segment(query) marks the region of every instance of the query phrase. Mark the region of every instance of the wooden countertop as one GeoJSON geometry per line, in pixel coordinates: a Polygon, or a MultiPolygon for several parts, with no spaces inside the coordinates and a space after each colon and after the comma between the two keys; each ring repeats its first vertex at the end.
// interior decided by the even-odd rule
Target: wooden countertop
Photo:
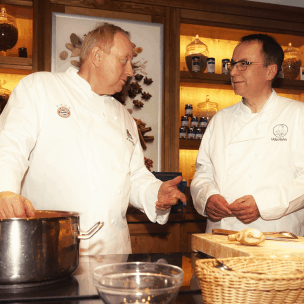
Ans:
{"type": "Polygon", "coordinates": [[[300,237],[294,241],[276,241],[268,240],[256,246],[249,246],[243,245],[236,241],[228,241],[227,236],[221,235],[215,235],[205,233],[207,234],[193,234],[192,236],[191,247],[193,251],[199,251],[216,258],[223,258],[245,256],[267,256],[271,255],[280,256],[284,256],[288,255],[293,256],[304,256],[304,237],[300,237]]]}

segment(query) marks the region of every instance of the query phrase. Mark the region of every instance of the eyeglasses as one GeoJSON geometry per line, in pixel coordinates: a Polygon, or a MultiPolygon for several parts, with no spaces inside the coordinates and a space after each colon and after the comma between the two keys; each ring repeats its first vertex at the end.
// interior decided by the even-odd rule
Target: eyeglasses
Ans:
{"type": "Polygon", "coordinates": [[[247,69],[247,66],[254,64],[265,64],[263,63],[257,62],[253,62],[241,60],[242,61],[233,62],[233,61],[229,63],[227,63],[227,70],[228,70],[230,74],[234,66],[236,66],[236,69],[239,71],[243,71],[247,69]]]}

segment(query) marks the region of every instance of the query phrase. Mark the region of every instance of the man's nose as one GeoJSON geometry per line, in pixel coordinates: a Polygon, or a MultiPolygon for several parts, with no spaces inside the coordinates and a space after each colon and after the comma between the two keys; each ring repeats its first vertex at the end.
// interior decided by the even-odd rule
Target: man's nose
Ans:
{"type": "Polygon", "coordinates": [[[234,77],[232,76],[239,74],[239,72],[237,68],[237,67],[236,63],[235,65],[233,65],[230,71],[230,76],[234,77]]]}
{"type": "Polygon", "coordinates": [[[132,77],[134,74],[134,69],[133,71],[132,63],[129,61],[126,66],[126,71],[125,71],[128,76],[132,77]]]}

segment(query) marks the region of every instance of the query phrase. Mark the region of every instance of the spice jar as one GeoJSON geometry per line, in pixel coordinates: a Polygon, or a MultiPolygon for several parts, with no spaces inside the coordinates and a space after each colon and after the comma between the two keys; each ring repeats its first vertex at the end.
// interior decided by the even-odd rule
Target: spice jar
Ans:
{"type": "Polygon", "coordinates": [[[6,13],[6,9],[3,7],[1,8],[0,19],[0,38],[1,36],[0,43],[0,50],[4,56],[6,56],[6,52],[7,50],[12,48],[16,45],[18,38],[18,31],[15,18],[10,15],[6,13]]]}
{"type": "Polygon", "coordinates": [[[207,119],[207,125],[211,119],[216,113],[218,110],[217,106],[218,107],[217,103],[209,101],[209,95],[206,95],[206,101],[198,104],[197,107],[198,111],[197,116],[204,117],[207,119]]]}
{"type": "Polygon", "coordinates": [[[202,73],[206,70],[207,66],[207,59],[209,54],[208,49],[208,48],[204,43],[199,40],[198,36],[197,34],[195,40],[188,45],[187,44],[185,57],[187,67],[190,72],[198,72],[202,73]]]}
{"type": "Polygon", "coordinates": [[[291,79],[293,80],[297,78],[300,72],[301,62],[301,55],[297,50],[293,48],[291,43],[289,43],[288,47],[284,52],[283,70],[285,79],[291,79]]]}

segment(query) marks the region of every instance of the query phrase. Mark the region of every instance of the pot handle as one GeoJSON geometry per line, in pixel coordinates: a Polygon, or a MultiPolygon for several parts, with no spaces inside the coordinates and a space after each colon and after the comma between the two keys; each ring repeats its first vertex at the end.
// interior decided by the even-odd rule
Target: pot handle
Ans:
{"type": "Polygon", "coordinates": [[[78,236],[77,234],[77,238],[81,240],[85,240],[90,238],[94,235],[103,227],[104,223],[105,222],[98,222],[86,232],[80,232],[78,236]]]}

